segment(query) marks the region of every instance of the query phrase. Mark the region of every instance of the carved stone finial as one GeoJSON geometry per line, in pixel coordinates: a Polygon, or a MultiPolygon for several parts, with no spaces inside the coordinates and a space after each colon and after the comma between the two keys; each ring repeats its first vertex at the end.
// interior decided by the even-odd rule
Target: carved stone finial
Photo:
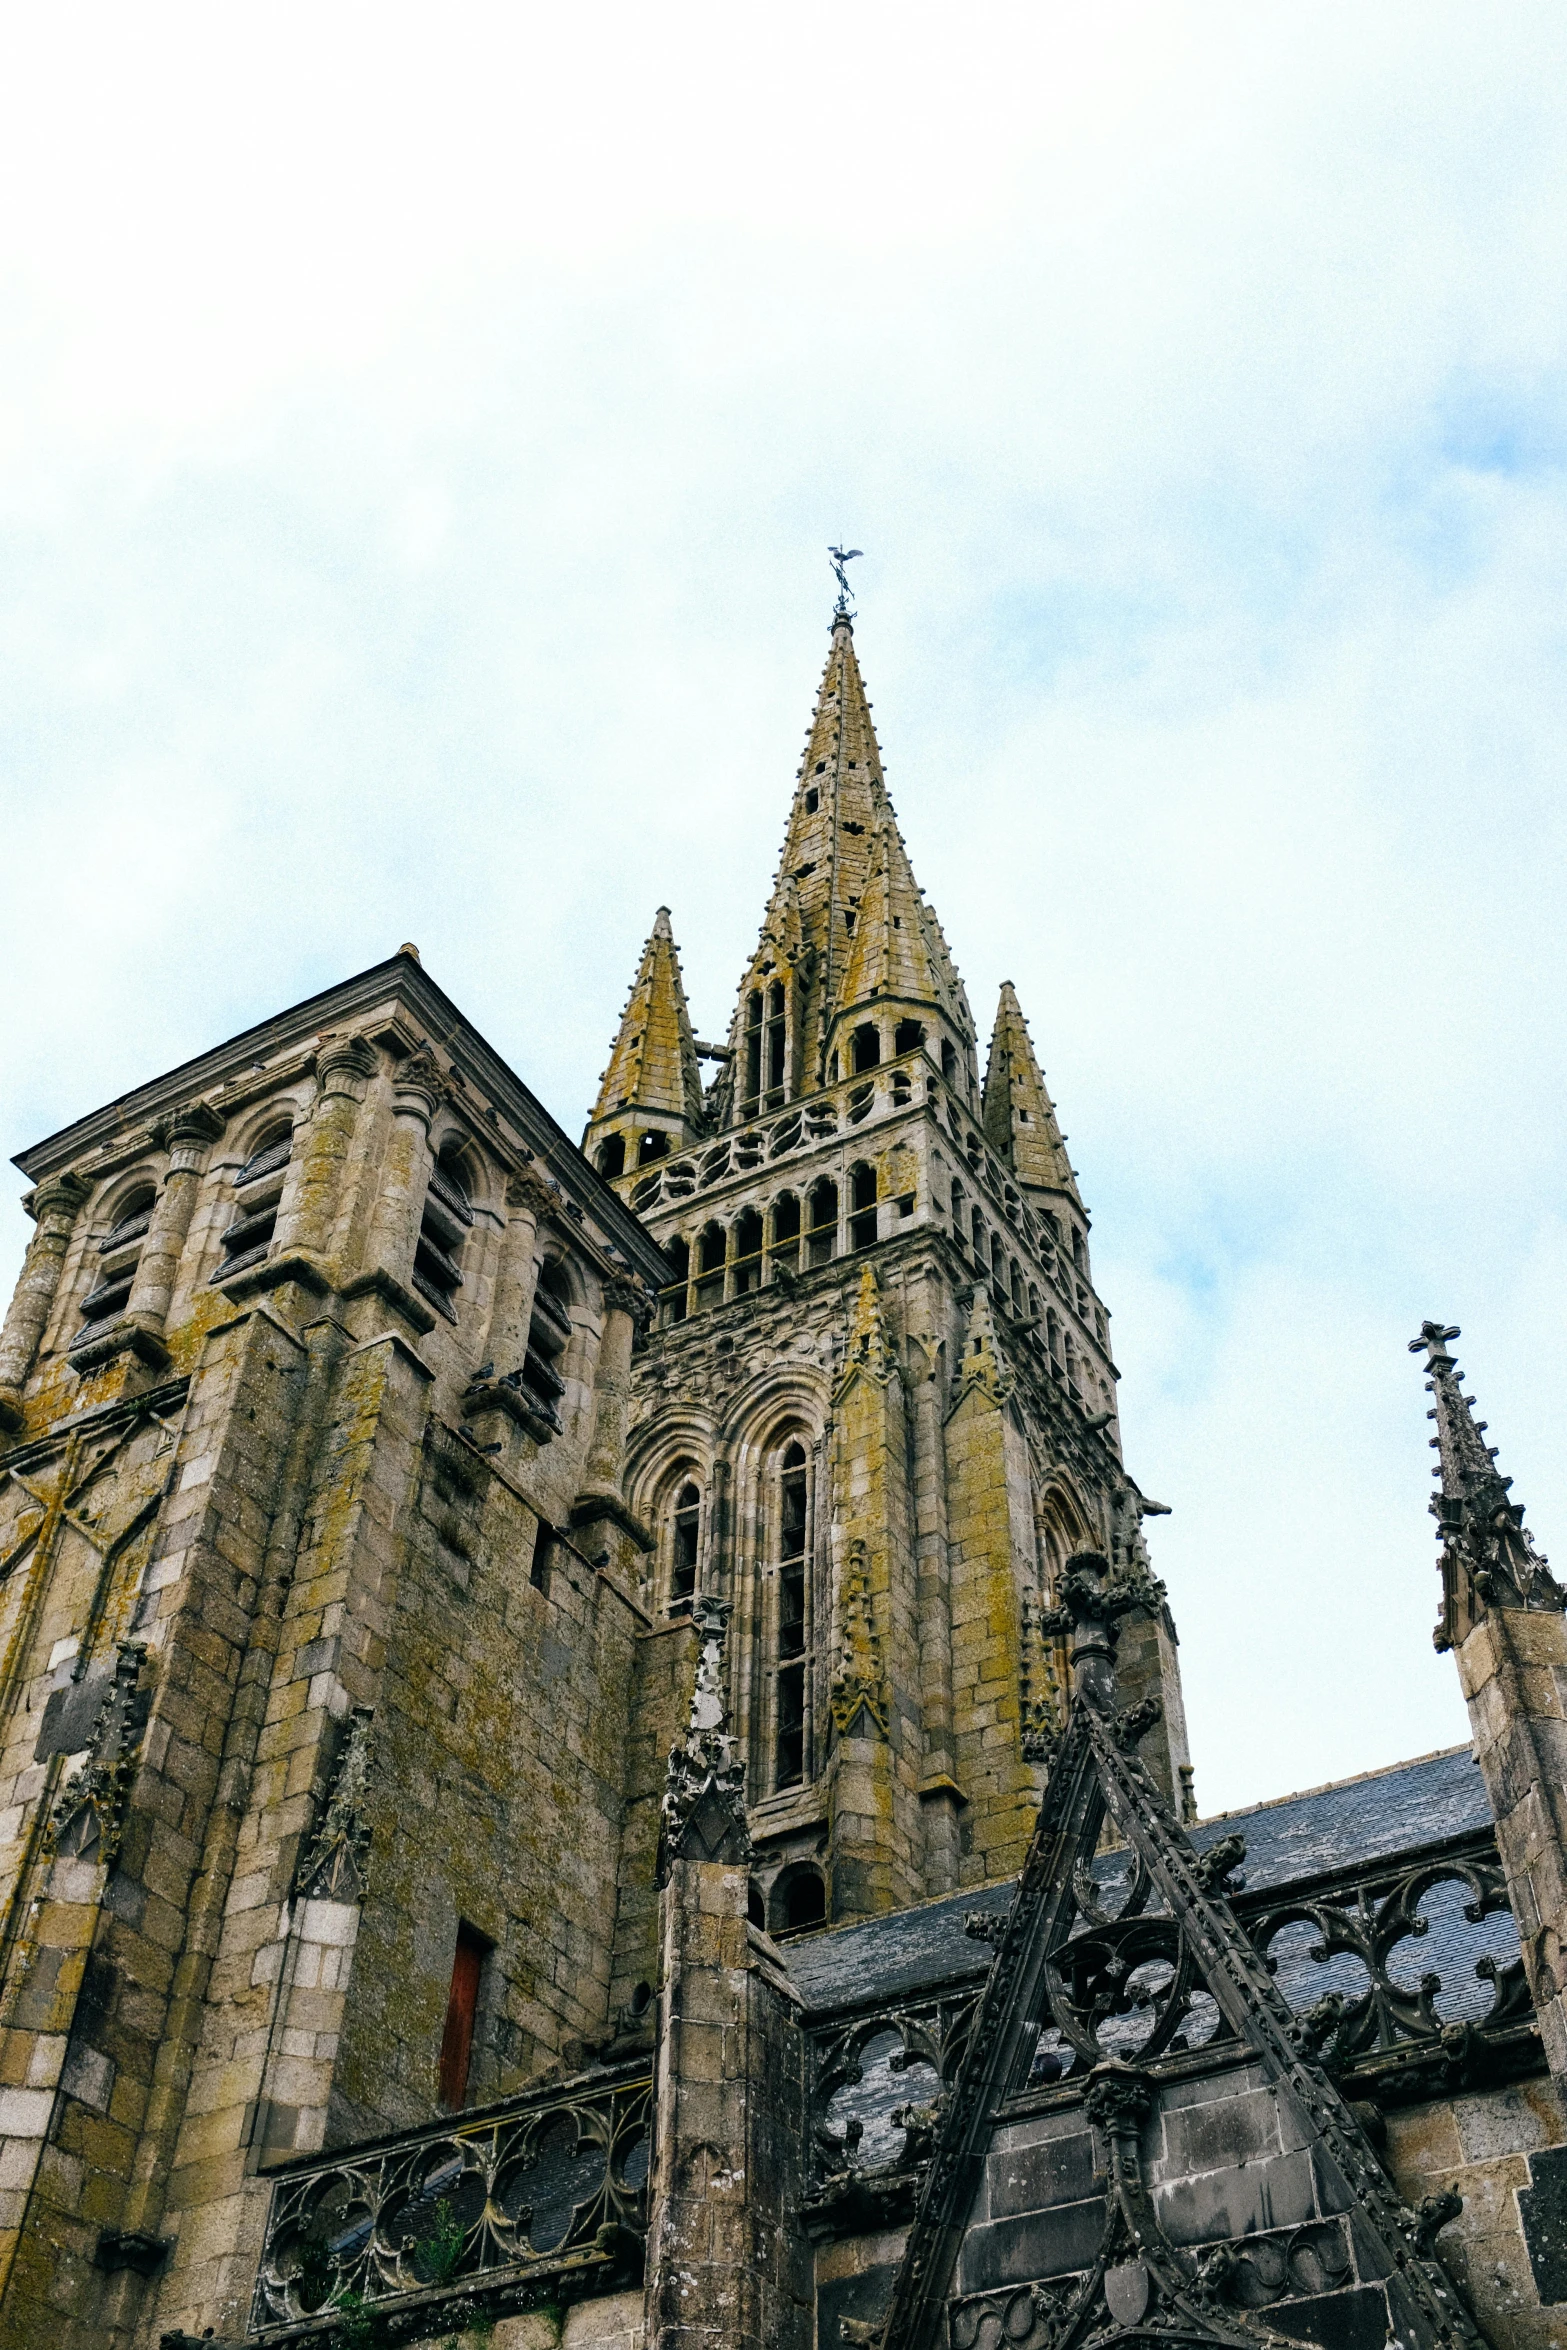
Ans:
{"type": "Polygon", "coordinates": [[[1120,1617],[1138,1608],[1153,1614],[1163,1607],[1166,1589],[1158,1579],[1135,1567],[1114,1575],[1101,1552],[1078,1552],[1068,1560],[1058,1584],[1059,1604],[1040,1613],[1039,1621],[1042,1631],[1069,1633],[1075,1685],[1103,1708],[1111,1705],[1114,1695],[1114,1661],[1120,1617]]]}
{"type": "Polygon", "coordinates": [[[849,1735],[863,1711],[884,1737],[889,1732],[889,1706],[880,1640],[874,1626],[866,1565],[866,1544],[857,1537],[848,1545],[848,1560],[842,1588],[840,1653],[831,1680],[830,1701],[833,1720],[840,1737],[849,1735]]]}
{"type": "Polygon", "coordinates": [[[872,1265],[863,1266],[850,1327],[847,1349],[838,1392],[857,1373],[879,1384],[887,1385],[897,1374],[896,1358],[886,1325],[880,1287],[872,1265]]]}
{"type": "Polygon", "coordinates": [[[744,1801],[744,1764],[729,1728],[721,1665],[730,1604],[700,1593],[693,1603],[691,1619],[701,1645],[687,1729],[670,1750],[661,1815],[657,1881],[662,1887],[676,1861],[686,1858],[738,1867],[750,1862],[751,1846],[744,1801]]]}
{"type": "Polygon", "coordinates": [[[1016,1383],[1002,1361],[987,1285],[981,1280],[974,1289],[957,1377],[957,1400],[976,1388],[998,1406],[1006,1401],[1016,1383]]]}
{"type": "Polygon", "coordinates": [[[1044,1632],[1040,1602],[1033,1591],[1025,1587],[1022,1598],[1019,1678],[1021,1750],[1025,1761],[1051,1766],[1065,1720],[1065,1706],[1052,1647],[1044,1632]]]}
{"type": "Polygon", "coordinates": [[[109,1867],[117,1859],[142,1734],[150,1707],[150,1693],[140,1686],[148,1649],[144,1643],[126,1642],[119,1645],[114,1669],[89,1736],[85,1763],[59,1792],[44,1831],[44,1855],[80,1856],[109,1867]]]}
{"type": "Polygon", "coordinates": [[[368,1887],[371,1832],[366,1812],[369,1783],[371,1710],[355,1708],[335,1760],[316,1827],[302,1853],[294,1880],[297,1895],[351,1904],[362,1900],[368,1887]]]}
{"type": "Polygon", "coordinates": [[[1460,1371],[1449,1347],[1459,1328],[1427,1320],[1409,1351],[1426,1353],[1434,1435],[1439,1488],[1429,1504],[1442,1544],[1442,1612],[1433,1638],[1439,1651],[1462,1641],[1475,1622],[1492,1608],[1561,1612],[1567,1600],[1525,1527],[1523,1507],[1510,1499],[1511,1480],[1499,1473],[1496,1449],[1484,1444],[1485,1423],[1475,1420],[1473,1401],[1462,1393],[1460,1371]]]}

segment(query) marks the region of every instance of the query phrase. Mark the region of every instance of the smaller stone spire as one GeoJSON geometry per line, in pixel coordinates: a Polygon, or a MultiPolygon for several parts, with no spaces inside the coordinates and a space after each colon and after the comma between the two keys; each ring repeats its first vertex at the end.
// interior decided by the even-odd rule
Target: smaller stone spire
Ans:
{"type": "Polygon", "coordinates": [[[897,1374],[896,1354],[887,1330],[880,1287],[874,1268],[868,1262],[863,1268],[849,1333],[843,1374],[834,1397],[857,1372],[884,1386],[897,1374]]]}
{"type": "Polygon", "coordinates": [[[641,1123],[698,1131],[702,1116],[702,1090],[695,1044],[668,907],[660,908],[645,946],[589,1126],[589,1135],[638,1112],[652,1114],[641,1123]]]}
{"type": "Polygon", "coordinates": [[[923,898],[890,806],[884,806],[873,837],[869,869],[834,1010],[841,1021],[881,1000],[936,1009],[965,1040],[972,1030],[967,1005],[934,913],[923,898]]]}
{"type": "Polygon", "coordinates": [[[984,1085],[983,1122],[987,1139],[1027,1186],[1063,1193],[1081,1210],[1082,1204],[1056,1115],[1011,981],[1002,984],[984,1085]]]}
{"type": "Polygon", "coordinates": [[[1429,1505],[1442,1541],[1443,1605],[1434,1640],[1441,1651],[1463,1640],[1472,1624],[1491,1608],[1562,1611],[1567,1600],[1525,1527],[1523,1507],[1510,1499],[1511,1481],[1497,1469],[1497,1449],[1483,1443],[1487,1424],[1476,1419],[1473,1399],[1462,1394],[1461,1375],[1448,1343],[1462,1334],[1457,1327],[1427,1320],[1409,1350],[1427,1353],[1427,1391],[1434,1400],[1427,1417],[1437,1426],[1431,1445],[1439,1457],[1432,1471],[1440,1484],[1429,1505]]]}
{"type": "Polygon", "coordinates": [[[962,1355],[957,1371],[955,1401],[960,1401],[971,1389],[980,1388],[995,1404],[1005,1403],[1015,1384],[1002,1359],[987,1285],[981,1280],[974,1286],[962,1355]]]}

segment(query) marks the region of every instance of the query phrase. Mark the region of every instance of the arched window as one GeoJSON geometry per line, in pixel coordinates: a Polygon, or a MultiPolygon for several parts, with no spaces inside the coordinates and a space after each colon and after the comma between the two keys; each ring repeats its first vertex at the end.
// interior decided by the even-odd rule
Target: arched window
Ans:
{"type": "Polygon", "coordinates": [[[695,1287],[695,1302],[698,1308],[722,1303],[726,1249],[726,1235],[721,1225],[710,1223],[701,1233],[698,1245],[698,1275],[695,1287]]]}
{"type": "Polygon", "coordinates": [[[971,1233],[973,1254],[978,1267],[982,1273],[986,1260],[985,1225],[980,1211],[977,1207],[971,1211],[971,1233]]]}
{"type": "Polygon", "coordinates": [[[821,1872],[810,1863],[800,1863],[783,1870],[771,1889],[771,1930],[774,1935],[787,1935],[823,1924],[826,1919],[826,1888],[821,1872]]]}
{"type": "Polygon", "coordinates": [[[1081,1272],[1086,1271],[1086,1254],[1082,1231],[1074,1224],[1071,1230],[1071,1247],[1074,1266],[1081,1272]]]}
{"type": "Polygon", "coordinates": [[[873,1246],[877,1238],[877,1178],[875,1169],[866,1163],[858,1163],[850,1170],[851,1212],[849,1227],[849,1244],[852,1251],[873,1246]]]}
{"type": "Polygon", "coordinates": [[[293,1125],[286,1121],[267,1128],[233,1178],[237,1213],[221,1235],[222,1259],[212,1277],[214,1281],[262,1260],[271,1246],[293,1142],[293,1125]]]}
{"type": "Polygon", "coordinates": [[[1046,1334],[1048,1351],[1053,1363],[1059,1368],[1061,1359],[1060,1326],[1057,1314],[1053,1308],[1048,1308],[1046,1314],[1046,1334]]]}
{"type": "Polygon", "coordinates": [[[765,1054],[767,1092],[765,1106],[771,1108],[781,1106],[785,1098],[787,1025],[785,988],[781,982],[774,980],[768,990],[765,1054]]]}
{"type": "Polygon", "coordinates": [[[809,1615],[809,1470],[805,1448],[797,1441],[789,1444],[780,1461],[777,1491],[777,1569],[778,1605],[775,1659],[774,1789],[778,1791],[804,1782],[808,1741],[809,1615]]]}
{"type": "Polygon", "coordinates": [[[782,1270],[792,1273],[798,1271],[801,1224],[800,1203],[796,1195],[787,1192],[778,1198],[772,1209],[771,1263],[775,1273],[782,1270]]]}
{"type": "Polygon", "coordinates": [[[609,1136],[599,1145],[596,1155],[596,1162],[599,1173],[607,1178],[614,1178],[624,1174],[626,1159],[626,1142],[624,1134],[616,1133],[609,1136]]]}
{"type": "Polygon", "coordinates": [[[1010,1264],[1010,1279],[1011,1299],[1014,1312],[1021,1319],[1025,1318],[1027,1310],[1024,1281],[1021,1268],[1014,1259],[1010,1264]]]}
{"type": "Polygon", "coordinates": [[[851,1038],[852,1070],[855,1075],[874,1069],[879,1065],[881,1057],[881,1042],[879,1028],[873,1023],[867,1023],[855,1030],[851,1038]]]}
{"type": "Polygon", "coordinates": [[[698,1485],[688,1480],[677,1490],[671,1510],[669,1549],[669,1613],[688,1614],[697,1587],[701,1525],[702,1498],[698,1485]]]}
{"type": "Polygon", "coordinates": [[[413,1273],[413,1286],[449,1319],[456,1320],[455,1296],[462,1283],[461,1256],[467,1233],[473,1222],[469,1183],[460,1145],[449,1141],[438,1155],[429,1180],[416,1249],[413,1273]]]}
{"type": "Polygon", "coordinates": [[[964,1226],[965,1192],[962,1183],[955,1178],[952,1182],[950,1203],[953,1236],[960,1250],[965,1247],[967,1238],[964,1226]]]}
{"type": "Polygon", "coordinates": [[[760,1287],[762,1267],[763,1225],[761,1214],[753,1208],[746,1208],[738,1217],[733,1228],[733,1295],[743,1295],[760,1287]]]}
{"type": "Polygon", "coordinates": [[[894,1053],[899,1056],[917,1049],[924,1044],[926,1033],[921,1023],[912,1019],[905,1019],[897,1024],[894,1034],[894,1053]]]}
{"type": "Polygon", "coordinates": [[[1041,1304],[1040,1293],[1037,1285],[1030,1283],[1028,1287],[1028,1311],[1031,1320],[1037,1324],[1040,1318],[1041,1304]]]}
{"type": "Polygon", "coordinates": [[[87,1343],[123,1310],[129,1298],[141,1252],[157,1197],[156,1185],[150,1182],[136,1186],[120,1203],[110,1229],[97,1244],[100,1263],[96,1277],[80,1307],[82,1324],[71,1343],[73,1348],[87,1343]]]}
{"type": "Polygon", "coordinates": [[[838,1213],[838,1194],[836,1184],[827,1178],[821,1178],[812,1188],[808,1196],[808,1257],[811,1267],[830,1262],[836,1253],[838,1213]]]}
{"type": "Polygon", "coordinates": [[[664,1252],[669,1269],[668,1281],[661,1291],[662,1317],[666,1325],[678,1324],[686,1318],[688,1307],[688,1287],[690,1267],[690,1247],[686,1239],[678,1235],[666,1242],[664,1252]]]}

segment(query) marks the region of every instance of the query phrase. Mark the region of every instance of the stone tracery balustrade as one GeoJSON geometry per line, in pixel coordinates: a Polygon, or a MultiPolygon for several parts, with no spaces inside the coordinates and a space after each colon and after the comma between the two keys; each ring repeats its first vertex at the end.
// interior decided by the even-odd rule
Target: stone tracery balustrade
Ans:
{"type": "MultiPolygon", "coordinates": [[[[1449,1851],[1373,1866],[1334,1879],[1232,1895],[1239,1921],[1272,1967],[1305,2047],[1328,2066],[1346,2095],[1391,2103],[1540,2068],[1543,2060],[1500,1866],[1490,1840],[1469,1839],[1449,1851]]],[[[1241,2052],[1193,1967],[1173,1921],[1150,1906],[1147,1887],[1118,1855],[1079,1886],[1078,1924],[1046,1968],[1047,2004],[1023,2100],[1056,2090],[1069,2095],[1091,2067],[1106,2060],[1160,2069],[1241,2052]]],[[[977,2002],[978,1989],[952,1984],[943,1999],[898,2001],[814,2021],[812,2135],[815,2182],[809,2212],[820,2232],[862,2222],[870,2205],[910,2206],[925,2151],[920,2107],[953,2083],[977,2002]]],[[[1006,1912],[986,1911],[981,1940],[999,1935],[1006,1912]]]]}
{"type": "Polygon", "coordinates": [[[273,2193],[251,2318],[252,2334],[303,2341],[329,2338],[343,2309],[369,2308],[395,2327],[399,2309],[453,2293],[478,2297],[492,2308],[525,2307],[539,2293],[562,2299],[572,2291],[601,2291],[640,2270],[650,2152],[651,2076],[645,2063],[628,2072],[601,2073],[372,2144],[294,2163],[279,2175],[273,2193]]]}

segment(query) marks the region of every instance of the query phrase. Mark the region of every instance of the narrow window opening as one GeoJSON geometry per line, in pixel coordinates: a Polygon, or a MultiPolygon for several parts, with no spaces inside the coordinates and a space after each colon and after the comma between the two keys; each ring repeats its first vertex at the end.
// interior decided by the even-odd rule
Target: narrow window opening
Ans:
{"type": "Polygon", "coordinates": [[[761,1089],[763,1034],[763,998],[760,990],[752,990],[748,996],[744,1044],[745,1058],[745,1081],[744,1114],[748,1116],[755,1114],[761,1089]]]}
{"type": "Polygon", "coordinates": [[[807,1580],[808,1476],[804,1448],[795,1442],[783,1454],[779,1483],[779,1559],[774,1786],[781,1790],[801,1783],[805,1775],[806,1708],[808,1651],[807,1580]]]}
{"type": "Polygon", "coordinates": [[[547,1594],[550,1586],[551,1553],[555,1537],[555,1528],[547,1521],[540,1517],[536,1529],[530,1568],[530,1581],[533,1587],[547,1594]]]}
{"type": "Polygon", "coordinates": [[[558,1366],[572,1335],[566,1277],[560,1268],[547,1260],[540,1272],[536,1286],[527,1347],[521,1371],[521,1386],[537,1419],[556,1434],[564,1430],[558,1406],[565,1393],[566,1381],[558,1366]]]}
{"type": "Polygon", "coordinates": [[[215,1281],[263,1259],[271,1247],[293,1142],[292,1125],[269,1130],[233,1178],[239,1212],[221,1235],[222,1259],[213,1277],[215,1281]]]}
{"type": "Polygon", "coordinates": [[[734,1224],[733,1295],[745,1295],[761,1286],[762,1271],[763,1225],[761,1214],[756,1209],[745,1209],[734,1224]]]}
{"type": "Polygon", "coordinates": [[[466,2099],[484,1963],[493,1944],[464,1919],[459,1924],[444,2030],[440,2049],[438,2092],[440,2105],[448,2111],[460,2110],[466,2099]]]}
{"type": "Polygon", "coordinates": [[[804,805],[806,814],[813,814],[817,812],[820,802],[820,796],[818,787],[812,786],[805,793],[804,805]]]}
{"type": "Polygon", "coordinates": [[[1074,1266],[1081,1272],[1086,1270],[1084,1241],[1080,1229],[1074,1225],[1071,1232],[1071,1249],[1074,1266]]]}
{"type": "Polygon", "coordinates": [[[849,1227],[849,1244],[852,1251],[873,1246],[877,1238],[877,1219],[876,1210],[877,1184],[876,1171],[870,1166],[860,1162],[850,1171],[851,1213],[849,1227]]]}
{"type": "Polygon", "coordinates": [[[897,1024],[894,1035],[894,1054],[900,1056],[924,1045],[926,1033],[924,1027],[918,1021],[907,1019],[897,1024]]]}
{"type": "Polygon", "coordinates": [[[690,1246],[683,1237],[675,1236],[665,1245],[665,1255],[669,1270],[669,1279],[660,1292],[663,1322],[667,1326],[682,1323],[687,1316],[690,1263],[690,1246]]]}
{"type": "Polygon", "coordinates": [[[943,1076],[950,1082],[956,1078],[958,1062],[956,1050],[951,1041],[944,1038],[941,1045],[941,1063],[943,1076]]]}
{"type": "Polygon", "coordinates": [[[798,1198],[792,1194],[783,1194],[772,1209],[771,1263],[775,1271],[782,1269],[792,1273],[798,1271],[801,1224],[801,1210],[798,1198]]]}
{"type": "Polygon", "coordinates": [[[851,1040],[853,1073],[858,1074],[878,1067],[881,1056],[881,1041],[878,1027],[868,1023],[855,1030],[851,1040]]]}
{"type": "Polygon", "coordinates": [[[781,1106],[785,1098],[786,1045],[787,1027],[785,988],[782,983],[774,981],[768,990],[768,1011],[765,1045],[767,1095],[765,1107],[772,1108],[781,1106]]]}
{"type": "Polygon", "coordinates": [[[836,1184],[824,1177],[814,1185],[809,1195],[808,1259],[811,1266],[826,1264],[836,1255],[838,1212],[838,1196],[836,1184]]]}
{"type": "Polygon", "coordinates": [[[607,1178],[618,1177],[624,1173],[626,1160],[626,1143],[624,1135],[617,1133],[606,1138],[599,1148],[597,1154],[598,1171],[607,1178]]]}
{"type": "Polygon", "coordinates": [[[711,1223],[701,1233],[698,1249],[698,1276],[695,1286],[695,1305],[700,1309],[722,1303],[726,1249],[726,1234],[721,1226],[711,1223]]]}
{"type": "Polygon", "coordinates": [[[130,1296],[143,1242],[148,1231],[157,1195],[155,1188],[149,1184],[134,1191],[122,1206],[115,1222],[97,1246],[102,1269],[79,1309],[83,1324],[72,1343],[80,1346],[123,1310],[130,1296]]]}
{"type": "Polygon", "coordinates": [[[697,1584],[701,1511],[701,1495],[697,1485],[687,1482],[677,1493],[671,1521],[670,1614],[684,1614],[689,1612],[697,1584]]]}
{"type": "Polygon", "coordinates": [[[840,1071],[839,1056],[835,1050],[829,1057],[828,1068],[828,1084],[835,1084],[839,1081],[840,1071]]]}
{"type": "Polygon", "coordinates": [[[463,1281],[460,1260],[467,1232],[473,1221],[468,1182],[459,1148],[448,1144],[437,1158],[429,1180],[416,1249],[412,1285],[448,1319],[456,1320],[455,1296],[463,1281]]]}

